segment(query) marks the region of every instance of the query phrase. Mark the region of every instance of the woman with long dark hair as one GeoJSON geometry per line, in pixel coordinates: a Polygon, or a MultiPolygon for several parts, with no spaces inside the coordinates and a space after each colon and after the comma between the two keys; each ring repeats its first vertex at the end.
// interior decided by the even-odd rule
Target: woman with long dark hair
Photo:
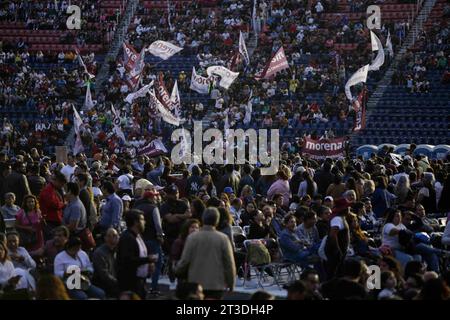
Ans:
{"type": "Polygon", "coordinates": [[[309,195],[312,199],[317,193],[318,188],[316,183],[312,178],[308,171],[304,171],[302,175],[304,180],[300,183],[298,192],[298,196],[301,198],[307,195],[309,195]]]}
{"type": "Polygon", "coordinates": [[[16,229],[20,232],[23,244],[25,248],[29,251],[35,251],[44,246],[43,225],[44,221],[40,211],[38,202],[37,198],[33,195],[26,195],[23,200],[22,209],[17,213],[15,225],[16,229]],[[34,244],[29,241],[25,242],[25,236],[28,240],[33,238],[34,244]]]}

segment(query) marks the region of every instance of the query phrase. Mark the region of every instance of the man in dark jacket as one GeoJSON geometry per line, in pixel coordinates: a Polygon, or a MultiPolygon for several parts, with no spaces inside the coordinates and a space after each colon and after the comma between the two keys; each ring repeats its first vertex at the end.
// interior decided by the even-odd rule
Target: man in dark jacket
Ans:
{"type": "Polygon", "coordinates": [[[197,194],[203,184],[201,176],[201,170],[198,166],[194,165],[192,169],[192,176],[187,179],[187,191],[189,196],[192,196],[197,194]]]}
{"type": "MultiPolygon", "coordinates": [[[[158,289],[158,282],[162,266],[162,261],[163,261],[161,245],[163,241],[163,233],[160,214],[158,207],[157,199],[159,198],[159,192],[155,190],[150,190],[143,192],[141,199],[137,200],[133,208],[141,211],[144,213],[145,223],[145,229],[142,236],[148,249],[151,254],[158,254],[158,260],[155,267],[155,271],[152,276],[152,283],[151,294],[159,294],[158,289]]],[[[148,187],[152,189],[152,185],[148,187]]]]}
{"type": "Polygon", "coordinates": [[[225,188],[225,187],[229,187],[233,188],[233,191],[236,195],[239,189],[239,184],[240,180],[234,173],[234,168],[232,164],[227,164],[225,167],[225,175],[221,178],[219,186],[218,194],[222,193],[225,188]]]}
{"type": "Polygon", "coordinates": [[[79,197],[85,208],[87,216],[87,225],[91,232],[98,221],[97,210],[90,193],[89,193],[87,185],[88,181],[88,175],[85,173],[79,173],[76,177],[76,181],[80,188],[80,192],[79,197]]]}
{"type": "Polygon", "coordinates": [[[25,164],[20,161],[16,161],[13,166],[13,171],[5,178],[4,183],[4,189],[5,193],[9,192],[13,192],[16,196],[16,203],[22,206],[23,199],[25,196],[31,194],[30,187],[29,189],[28,181],[25,175],[26,171],[25,164]]]}
{"type": "Polygon", "coordinates": [[[148,254],[146,246],[141,236],[145,229],[145,219],[142,211],[136,210],[130,210],[124,214],[125,222],[126,220],[127,230],[122,233],[119,241],[117,255],[117,271],[119,287],[120,291],[132,291],[138,294],[141,298],[145,298],[146,293],[144,285],[150,270],[154,267],[155,257],[148,254]]]}
{"type": "Polygon", "coordinates": [[[237,195],[238,196],[240,195],[242,190],[245,185],[249,185],[255,192],[255,183],[253,178],[251,175],[252,171],[252,167],[250,165],[246,164],[243,167],[243,174],[240,180],[239,187],[239,189],[237,195]]]}
{"type": "Polygon", "coordinates": [[[326,194],[327,189],[329,185],[333,183],[334,177],[334,176],[331,172],[331,163],[327,161],[324,164],[322,169],[317,172],[316,173],[314,177],[315,182],[317,183],[318,189],[318,193],[323,195],[326,194]]]}
{"type": "Polygon", "coordinates": [[[119,290],[117,278],[116,257],[116,250],[119,238],[117,231],[113,227],[107,230],[105,237],[105,243],[99,247],[94,251],[92,260],[94,269],[94,276],[93,280],[94,284],[104,289],[108,296],[117,297],[119,293],[119,290]]]}
{"type": "Polygon", "coordinates": [[[40,193],[44,187],[46,183],[46,179],[41,176],[40,175],[40,169],[39,164],[35,163],[33,163],[29,169],[29,173],[28,178],[27,176],[29,186],[31,193],[37,197],[39,197],[40,193]]]}

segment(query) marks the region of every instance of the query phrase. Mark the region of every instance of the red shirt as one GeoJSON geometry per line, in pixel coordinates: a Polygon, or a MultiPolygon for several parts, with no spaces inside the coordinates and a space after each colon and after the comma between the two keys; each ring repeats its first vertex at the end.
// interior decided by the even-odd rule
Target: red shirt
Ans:
{"type": "Polygon", "coordinates": [[[51,182],[41,191],[39,198],[39,202],[42,214],[46,221],[49,222],[62,223],[64,203],[63,198],[55,188],[51,182]]]}

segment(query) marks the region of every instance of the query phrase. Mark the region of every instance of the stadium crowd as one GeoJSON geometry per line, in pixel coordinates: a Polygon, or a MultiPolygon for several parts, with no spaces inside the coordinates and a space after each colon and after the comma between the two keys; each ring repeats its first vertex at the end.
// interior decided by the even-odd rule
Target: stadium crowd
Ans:
{"type": "MultiPolygon", "coordinates": [[[[5,118],[1,132],[0,177],[1,191],[0,286],[4,296],[19,294],[40,299],[140,299],[160,296],[158,281],[163,273],[178,283],[176,297],[180,299],[222,298],[226,290],[234,290],[237,281],[255,281],[254,272],[278,280],[280,263],[301,268],[301,278],[286,287],[289,299],[444,299],[450,298],[447,246],[450,242],[450,227],[440,220],[450,213],[450,185],[449,158],[437,161],[413,155],[414,144],[399,163],[386,149],[366,160],[348,155],[341,159],[314,160],[302,155],[302,141],[282,150],[280,171],[274,176],[261,176],[260,168],[247,165],[238,166],[174,165],[168,157],[133,156],[128,152],[131,147],[142,147],[159,135],[168,146],[172,128],[150,113],[146,98],[138,98],[132,105],[122,102],[130,88],[123,84],[123,70],[112,60],[110,84],[105,92],[95,94],[95,107],[84,115],[83,143],[86,152],[71,156],[63,163],[53,154],[42,152],[48,146],[62,145],[71,127],[72,106],[85,91],[88,80],[75,52],[47,53],[28,53],[25,42],[4,43],[0,49],[1,87],[0,105],[4,108],[38,109],[40,118],[21,121],[18,127],[5,118]],[[121,113],[121,124],[129,145],[122,144],[111,131],[113,114],[107,109],[111,102],[121,113]],[[370,264],[381,268],[381,288],[369,291],[366,284],[370,264]],[[81,288],[70,287],[70,267],[74,265],[81,269],[81,288]],[[60,65],[46,73],[32,68],[34,62],[56,63],[60,65]]],[[[222,128],[226,114],[231,120],[231,127],[244,127],[245,104],[251,91],[255,115],[251,126],[275,128],[299,128],[306,122],[353,118],[341,86],[350,73],[370,61],[369,37],[361,22],[351,23],[343,16],[330,26],[320,19],[322,13],[332,12],[335,4],[325,1],[309,9],[305,2],[294,6],[290,1],[278,1],[268,15],[267,4],[261,2],[256,16],[261,32],[249,66],[236,66],[243,74],[229,91],[212,90],[209,106],[183,104],[183,115],[188,125],[214,109],[212,125],[222,128]],[[266,60],[282,45],[290,59],[290,70],[258,85],[250,76],[263,68],[266,60]],[[358,43],[356,50],[338,52],[331,50],[335,43],[358,43]],[[296,63],[301,53],[314,55],[307,66],[296,63]],[[323,104],[307,98],[311,94],[326,91],[323,104]]],[[[182,55],[198,55],[202,74],[212,58],[228,66],[241,29],[250,41],[247,28],[252,18],[250,4],[237,1],[222,1],[226,8],[219,13],[201,11],[195,4],[171,10],[171,28],[166,22],[168,17],[141,9],[145,19],[136,21],[136,30],[128,35],[128,41],[138,50],[157,39],[175,39],[183,48],[182,55]]],[[[45,28],[52,15],[50,0],[47,14],[34,21],[33,10],[12,5],[0,11],[0,20],[26,19],[30,29],[45,28]]],[[[410,91],[428,91],[423,69],[427,58],[407,64],[415,83],[405,80],[410,91]]],[[[169,89],[177,78],[182,94],[189,91],[189,76],[183,72],[176,76],[166,72],[163,79],[169,89]]],[[[405,36],[405,24],[396,24],[383,28],[383,37],[391,28],[394,46],[405,36]]],[[[448,45],[444,46],[435,66],[447,69],[448,45]]],[[[89,72],[96,75],[95,55],[82,56],[89,72]]],[[[156,78],[153,65],[147,63],[142,82],[147,83],[156,78]]],[[[448,43],[448,34],[441,33],[429,41],[448,43]]],[[[272,298],[265,292],[256,292],[253,299],[272,298]]],[[[102,18],[93,10],[92,22],[102,18]]],[[[357,2],[351,9],[357,11],[357,2]]]]}
{"type": "Polygon", "coordinates": [[[130,159],[107,155],[106,151],[96,154],[89,164],[85,155],[69,156],[67,164],[58,163],[55,158],[43,157],[33,148],[30,152],[22,151],[12,160],[4,153],[0,157],[1,167],[2,230],[0,279],[5,294],[25,291],[41,299],[58,298],[118,298],[121,293],[131,291],[142,298],[159,295],[158,281],[163,272],[173,281],[178,278],[178,291],[195,295],[200,285],[206,298],[221,298],[226,290],[233,290],[237,279],[255,281],[253,266],[276,278],[276,262],[296,265],[302,269],[302,282],[287,286],[288,292],[304,287],[304,298],[402,298],[406,299],[435,297],[448,298],[448,252],[444,247],[450,243],[450,227],[441,221],[450,211],[449,194],[450,180],[448,159],[429,161],[426,157],[406,155],[400,163],[396,163],[385,149],[365,161],[360,158],[317,161],[296,153],[283,153],[280,170],[273,176],[261,176],[260,168],[247,165],[208,166],[204,165],[174,166],[168,157],[130,159]],[[381,290],[366,291],[367,266],[378,265],[381,269],[381,290]],[[79,266],[82,276],[81,288],[64,290],[59,281],[70,279],[70,265],[79,266]],[[46,296],[50,292],[61,296],[46,296]]]}

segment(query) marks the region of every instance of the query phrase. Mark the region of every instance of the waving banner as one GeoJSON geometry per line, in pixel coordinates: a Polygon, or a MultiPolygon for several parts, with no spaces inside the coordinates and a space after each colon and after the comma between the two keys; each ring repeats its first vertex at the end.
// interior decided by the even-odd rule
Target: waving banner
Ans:
{"type": "Polygon", "coordinates": [[[229,89],[230,86],[238,76],[239,74],[238,72],[234,72],[222,66],[212,66],[207,68],[207,72],[208,76],[216,75],[221,77],[220,78],[219,85],[225,89],[229,89]]]}
{"type": "Polygon", "coordinates": [[[390,58],[391,56],[391,59],[394,55],[393,47],[391,39],[390,32],[388,31],[387,39],[386,42],[386,46],[388,50],[390,58]]]}
{"type": "Polygon", "coordinates": [[[139,55],[136,51],[131,45],[127,43],[123,43],[123,60],[124,68],[128,71],[132,70],[134,68],[135,64],[139,57],[139,55]]]}
{"type": "Polygon", "coordinates": [[[345,137],[330,139],[326,139],[314,140],[306,136],[305,141],[305,145],[301,152],[304,154],[308,154],[311,158],[316,159],[334,158],[343,157],[345,154],[345,145],[346,139],[345,137]]]}
{"type": "Polygon", "coordinates": [[[255,76],[256,81],[257,80],[268,79],[270,78],[277,73],[285,69],[289,69],[289,65],[286,57],[284,51],[283,47],[280,47],[280,48],[274,55],[261,73],[255,76]]]}
{"type": "Polygon", "coordinates": [[[208,94],[211,81],[209,78],[203,77],[197,74],[195,68],[193,66],[192,73],[190,87],[190,89],[195,91],[201,94],[208,94]]]}
{"type": "Polygon", "coordinates": [[[76,106],[73,106],[74,118],[74,129],[76,136],[75,144],[73,148],[73,154],[75,155],[84,150],[84,149],[81,138],[81,128],[83,124],[83,122],[78,112],[75,107],[76,106]]]}
{"type": "Polygon", "coordinates": [[[246,64],[247,65],[251,64],[250,63],[250,60],[248,52],[246,46],[244,38],[242,33],[240,30],[239,41],[239,52],[243,57],[246,64]]]}
{"type": "Polygon", "coordinates": [[[152,55],[156,56],[164,60],[166,60],[182,50],[183,48],[177,46],[165,41],[157,40],[150,45],[148,49],[152,55]]]}
{"type": "Polygon", "coordinates": [[[134,91],[138,86],[140,81],[142,72],[145,66],[145,51],[143,48],[137,59],[133,65],[131,70],[128,71],[127,76],[127,83],[130,89],[134,91]]]}
{"type": "Polygon", "coordinates": [[[86,88],[87,86],[86,92],[84,106],[85,110],[90,110],[94,107],[94,103],[92,99],[91,91],[90,86],[90,82],[87,82],[86,88]]]}
{"type": "Polygon", "coordinates": [[[174,109],[174,113],[177,118],[180,118],[181,116],[181,105],[180,96],[179,94],[177,80],[175,80],[175,83],[173,87],[170,99],[172,105],[174,109]]]}
{"type": "Polygon", "coordinates": [[[354,133],[355,132],[359,131],[365,128],[365,115],[367,91],[366,89],[363,89],[358,96],[358,97],[353,103],[353,109],[354,109],[356,113],[355,118],[355,123],[353,129],[354,133]]]}
{"type": "Polygon", "coordinates": [[[137,154],[138,156],[145,155],[152,157],[157,156],[164,153],[167,153],[168,151],[162,142],[158,139],[152,141],[145,146],[137,150],[137,154]]]}
{"type": "Polygon", "coordinates": [[[153,85],[153,80],[151,83],[144,86],[136,92],[128,94],[124,101],[130,104],[132,104],[133,101],[138,98],[143,97],[147,94],[149,90],[153,85]]]}
{"type": "Polygon", "coordinates": [[[121,121],[119,113],[116,110],[112,104],[111,103],[111,108],[113,115],[113,133],[120,139],[124,142],[126,142],[126,139],[123,132],[121,128],[121,121]]]}
{"type": "Polygon", "coordinates": [[[75,51],[77,55],[77,59],[79,63],[83,68],[85,73],[89,76],[89,79],[92,79],[96,77],[90,73],[89,72],[83,60],[81,54],[77,51],[79,50],[75,50],[75,51]]]}
{"type": "Polygon", "coordinates": [[[172,105],[171,98],[165,85],[163,77],[163,75],[160,71],[159,75],[156,88],[156,96],[157,98],[165,108],[169,110],[173,110],[174,106],[172,105]]]}
{"type": "Polygon", "coordinates": [[[366,83],[367,79],[367,76],[369,68],[369,65],[365,65],[359,69],[350,77],[345,86],[345,93],[348,99],[351,101],[353,100],[353,97],[351,93],[350,88],[351,87],[362,82],[366,83]]]}
{"type": "Polygon", "coordinates": [[[154,89],[151,89],[150,94],[149,105],[150,103],[150,108],[154,108],[154,109],[158,110],[161,115],[162,119],[166,122],[175,126],[179,126],[180,122],[180,119],[174,116],[158,99],[155,95],[154,89]]]}
{"type": "Polygon", "coordinates": [[[369,67],[369,71],[376,71],[380,69],[380,68],[384,63],[385,59],[385,55],[383,47],[381,42],[374,32],[371,31],[371,33],[372,51],[378,51],[377,56],[369,67]]]}

